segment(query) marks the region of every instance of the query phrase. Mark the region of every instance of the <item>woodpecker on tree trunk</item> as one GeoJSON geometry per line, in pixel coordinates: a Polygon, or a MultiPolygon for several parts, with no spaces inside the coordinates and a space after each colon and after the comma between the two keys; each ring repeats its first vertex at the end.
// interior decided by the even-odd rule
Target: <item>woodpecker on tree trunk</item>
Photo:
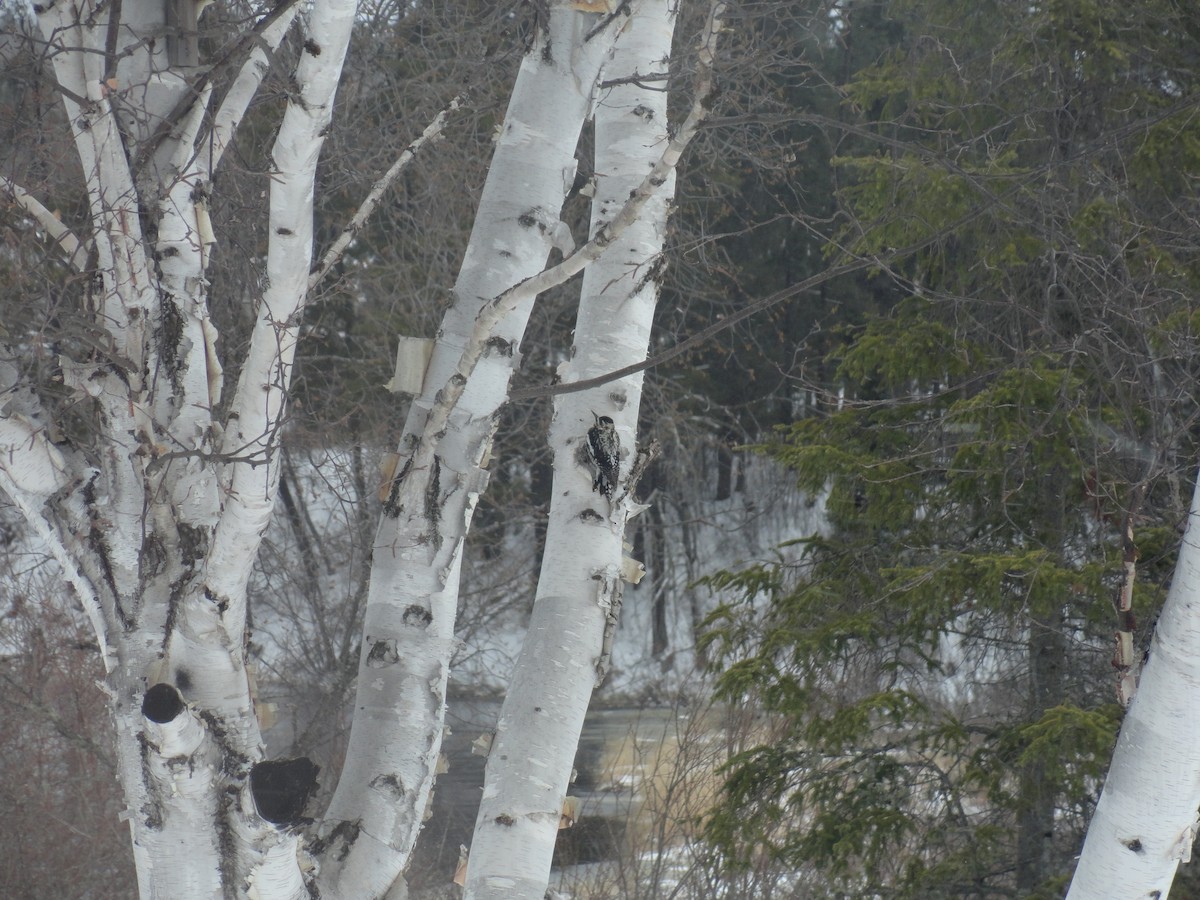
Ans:
{"type": "Polygon", "coordinates": [[[594,472],[593,489],[611,500],[619,479],[620,451],[620,441],[612,418],[605,416],[598,416],[593,412],[595,423],[588,431],[585,447],[588,459],[594,472]]]}

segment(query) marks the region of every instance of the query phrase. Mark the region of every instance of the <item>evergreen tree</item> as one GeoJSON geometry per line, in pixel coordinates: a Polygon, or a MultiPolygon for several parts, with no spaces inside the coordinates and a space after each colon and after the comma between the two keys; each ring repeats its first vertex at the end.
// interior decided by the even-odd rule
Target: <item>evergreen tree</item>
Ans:
{"type": "Polygon", "coordinates": [[[891,314],[844,333],[831,385],[851,398],[788,428],[768,448],[813,493],[827,492],[829,532],[802,542],[798,560],[718,575],[709,582],[738,596],[714,613],[710,635],[727,698],[753,697],[792,726],[790,742],[749,752],[730,766],[727,804],[714,818],[711,833],[731,850],[763,843],[797,865],[820,867],[847,896],[1058,896],[1069,875],[1120,717],[1111,671],[1112,633],[1133,624],[1113,613],[1132,531],[1137,554],[1137,606],[1144,623],[1153,620],[1187,500],[1181,484],[1194,453],[1197,252],[1194,180],[1200,172],[1200,131],[1193,120],[1200,11],[1169,0],[1138,8],[1106,0],[1064,0],[1041,5],[993,2],[964,11],[954,2],[891,5],[903,36],[893,52],[852,79],[845,94],[878,149],[839,157],[846,225],[835,252],[877,258],[880,273],[912,294],[891,314]]]}

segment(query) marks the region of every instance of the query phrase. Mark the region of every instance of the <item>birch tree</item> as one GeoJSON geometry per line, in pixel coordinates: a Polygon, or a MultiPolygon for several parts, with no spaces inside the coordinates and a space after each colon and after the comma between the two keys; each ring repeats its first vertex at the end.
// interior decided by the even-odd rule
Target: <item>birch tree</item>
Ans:
{"type": "MultiPolygon", "coordinates": [[[[603,680],[622,600],[622,543],[626,519],[637,510],[628,480],[607,497],[594,489],[592,472],[585,463],[587,435],[599,415],[612,419],[625,451],[620,470],[627,479],[638,457],[634,450],[642,373],[557,398],[550,434],[555,473],[544,554],[532,617],[500,715],[488,761],[487,774],[467,870],[466,897],[541,898],[545,892],[576,748],[593,687],[603,680]]],[[[605,64],[595,112],[595,192],[591,224],[593,238],[602,235],[627,198],[662,182],[637,219],[585,273],[570,359],[559,368],[560,381],[568,385],[645,359],[661,270],[666,221],[674,180],[672,172],[659,173],[655,164],[668,146],[666,82],[675,17],[672,0],[654,0],[639,5],[605,64]]]]}
{"type": "MultiPolygon", "coordinates": [[[[490,443],[537,293],[608,255],[610,269],[590,279],[573,380],[644,356],[671,174],[701,117],[699,107],[673,140],[665,141],[665,94],[636,82],[664,75],[674,9],[665,1],[634,17],[627,3],[555,2],[538,22],[505,115],[461,270],[383,489],[383,514],[375,540],[350,747],[329,809],[306,834],[303,813],[318,773],[308,759],[265,760],[247,654],[249,577],[279,491],[282,440],[301,321],[309,293],[353,236],[398,169],[443,129],[440,115],[380,181],[340,240],[314,265],[313,200],[316,171],[356,13],[355,0],[314,0],[295,38],[301,48],[271,156],[266,251],[252,332],[232,396],[226,399],[207,279],[222,233],[209,214],[215,173],[298,10],[296,3],[261,10],[208,67],[199,60],[196,6],[143,0],[72,5],[61,1],[36,10],[89,198],[87,228],[77,235],[31,192],[6,178],[0,185],[86,285],[75,311],[88,340],[63,350],[54,373],[91,427],[64,432],[45,388],[21,362],[20,335],[12,336],[0,372],[0,487],[51,553],[97,636],[116,733],[118,766],[142,896],[378,897],[398,892],[435,775],[442,730],[462,551],[475,503],[487,484],[490,443]],[[579,132],[598,99],[604,110],[603,180],[591,239],[577,251],[558,213],[574,177],[579,132]],[[617,343],[586,349],[618,308],[617,343]],[[616,81],[597,94],[598,78],[608,63],[616,81]],[[556,268],[542,272],[554,247],[566,257],[556,268]],[[610,59],[614,38],[623,30],[622,52],[610,59]]],[[[544,583],[557,596],[557,577],[583,578],[588,680],[600,668],[619,602],[620,534],[633,505],[626,491],[600,517],[606,538],[583,566],[556,572],[544,583]]],[[[575,504],[593,506],[571,445],[585,405],[614,411],[632,449],[638,385],[636,379],[563,403],[554,436],[575,504]]],[[[576,679],[568,688],[579,719],[591,684],[576,679]]],[[[571,723],[555,743],[560,758],[579,736],[571,723]]]]}
{"type": "Polygon", "coordinates": [[[1076,900],[1099,897],[1118,898],[1167,897],[1179,865],[1190,861],[1200,819],[1200,717],[1196,713],[1200,684],[1200,622],[1195,615],[1200,594],[1200,486],[1198,482],[1187,518],[1173,581],[1154,632],[1135,696],[1125,715],[1099,803],[1092,817],[1067,897],[1076,900]]]}
{"type": "Polygon", "coordinates": [[[254,812],[252,772],[262,753],[244,659],[245,582],[273,500],[279,427],[311,245],[311,179],[353,19],[353,3],[314,5],[308,23],[311,46],[294,75],[297,89],[275,147],[270,250],[257,328],[224,426],[214,418],[223,382],[206,301],[206,264],[216,242],[206,207],[211,175],[264,74],[265,50],[279,43],[295,11],[286,5],[261,18],[239,71],[217,105],[212,84],[188,48],[147,38],[166,27],[166,9],[156,4],[51,6],[39,9],[39,20],[86,181],[91,229],[83,238],[62,231],[42,205],[15,185],[6,185],[16,202],[48,229],[70,263],[89,277],[80,315],[94,336],[90,354],[59,359],[61,381],[93,411],[97,432],[86,446],[64,439],[15,365],[6,366],[0,483],[59,564],[97,634],[116,730],[117,756],[142,896],[217,896],[225,885],[261,885],[265,895],[298,896],[304,891],[295,857],[297,834],[278,829],[254,812]],[[290,853],[290,872],[279,871],[290,853]]]}
{"type": "Polygon", "coordinates": [[[526,291],[515,297],[504,292],[540,273],[554,245],[569,250],[569,233],[557,216],[575,175],[574,152],[616,19],[597,29],[596,17],[557,4],[522,64],[501,131],[462,268],[425,375],[423,392],[414,399],[386,489],[384,513],[376,539],[363,635],[364,640],[347,763],[322,826],[322,838],[334,851],[322,875],[327,896],[360,896],[364,886],[381,895],[400,872],[415,841],[439,754],[463,544],[476,501],[487,484],[486,457],[536,291],[526,291]]]}

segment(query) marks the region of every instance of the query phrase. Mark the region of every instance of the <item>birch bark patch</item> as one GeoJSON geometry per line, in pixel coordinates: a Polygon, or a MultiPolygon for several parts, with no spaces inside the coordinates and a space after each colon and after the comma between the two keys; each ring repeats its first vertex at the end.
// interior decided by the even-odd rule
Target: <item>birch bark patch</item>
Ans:
{"type": "Polygon", "coordinates": [[[381,478],[377,493],[378,501],[385,504],[390,496],[394,478],[401,457],[398,453],[388,452],[383,455],[380,462],[380,474],[381,478]]]}
{"type": "Polygon", "coordinates": [[[387,383],[386,388],[393,393],[402,393],[416,395],[421,392],[427,368],[433,352],[434,341],[430,339],[400,336],[398,342],[395,371],[391,380],[387,383]]]}
{"type": "Polygon", "coordinates": [[[453,884],[461,886],[465,885],[467,869],[467,864],[469,857],[469,853],[465,845],[460,845],[458,862],[452,880],[453,884]]]}
{"type": "Polygon", "coordinates": [[[477,756],[486,757],[489,755],[495,736],[494,732],[488,732],[478,736],[471,744],[471,754],[477,756]]]}
{"type": "Polygon", "coordinates": [[[576,796],[569,796],[564,798],[558,826],[558,829],[561,830],[573,827],[579,816],[580,802],[580,798],[576,796]]]}
{"type": "Polygon", "coordinates": [[[644,564],[637,560],[627,557],[623,557],[621,563],[621,577],[623,581],[630,584],[637,585],[642,579],[646,572],[644,564]]]}

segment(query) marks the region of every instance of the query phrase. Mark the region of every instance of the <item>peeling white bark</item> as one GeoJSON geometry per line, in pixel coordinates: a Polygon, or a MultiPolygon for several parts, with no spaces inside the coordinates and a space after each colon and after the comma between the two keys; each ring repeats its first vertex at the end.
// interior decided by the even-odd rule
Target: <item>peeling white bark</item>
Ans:
{"type": "MultiPolygon", "coordinates": [[[[597,389],[564,395],[557,401],[550,438],[555,472],[545,551],[530,625],[506,696],[488,760],[486,782],[468,863],[465,896],[472,898],[539,899],[545,894],[560,815],[584,718],[603,661],[605,628],[620,608],[622,538],[632,502],[619,487],[611,501],[592,489],[592,471],[581,463],[580,448],[595,414],[613,417],[625,452],[620,477],[626,478],[633,455],[642,378],[639,374],[597,389]]],[[[633,196],[643,191],[642,204],[585,274],[572,357],[559,371],[565,383],[591,377],[645,359],[658,289],[654,265],[661,255],[674,178],[670,167],[656,185],[644,185],[648,171],[656,171],[667,143],[667,93],[630,82],[600,92],[596,106],[596,186],[591,228],[593,236],[605,234],[633,196]]],[[[675,18],[671,0],[650,0],[639,5],[619,38],[604,71],[604,80],[623,80],[636,73],[666,72],[675,18]]]]}
{"type": "Polygon", "coordinates": [[[239,805],[230,817],[232,831],[240,856],[248,861],[245,867],[245,896],[251,900],[311,900],[305,881],[305,873],[301,863],[301,835],[299,827],[277,827],[266,822],[258,815],[248,787],[244,784],[239,797],[239,805]]]}
{"type": "Polygon", "coordinates": [[[145,879],[141,896],[169,900],[181,897],[223,898],[221,845],[214,824],[218,819],[218,784],[223,756],[202,722],[173,689],[163,685],[158,690],[170,696],[159,705],[178,704],[165,722],[147,716],[142,725],[144,740],[142,756],[143,770],[149,789],[144,805],[135,812],[147,827],[135,829],[135,856],[156,861],[154,879],[145,879]]]}
{"type": "MultiPolygon", "coordinates": [[[[147,436],[143,373],[157,369],[157,359],[146,337],[156,299],[138,214],[138,193],[128,162],[125,141],[118,125],[112,88],[104,76],[107,11],[85,2],[78,10],[62,2],[41,10],[38,21],[51,47],[56,78],[65,89],[64,102],[87,185],[99,279],[90,299],[97,311],[96,323],[107,351],[103,362],[91,366],[80,386],[97,399],[101,420],[109,439],[101,445],[101,477],[94,482],[93,529],[106,557],[101,567],[119,617],[127,622],[140,604],[139,552],[143,543],[142,514],[145,504],[143,456],[137,452],[147,436]]],[[[71,361],[64,359],[64,370],[71,370],[71,361]]]]}
{"type": "Polygon", "coordinates": [[[223,448],[212,416],[223,388],[204,276],[217,239],[207,213],[211,174],[265,72],[266,50],[279,42],[295,14],[294,8],[275,12],[214,116],[210,141],[203,136],[212,90],[198,70],[172,68],[162,37],[164,6],[159,0],[128,0],[116,7],[91,0],[75,5],[60,1],[39,12],[88,190],[91,230],[84,241],[57,227],[41,206],[7,181],[4,187],[78,265],[86,247],[94,248],[97,265],[90,320],[82,320],[96,351],[88,360],[61,360],[64,384],[96,404],[101,432],[86,455],[60,448],[21,405],[4,396],[0,423],[0,482],[59,561],[95,626],[104,656],[141,896],[230,896],[251,889],[260,898],[305,896],[296,833],[269,825],[237,796],[262,748],[244,667],[245,581],[272,503],[277,478],[278,428],[289,383],[297,322],[307,290],[315,168],[356,9],[349,0],[318,0],[308,11],[309,42],[294,78],[297,89],[276,142],[267,291],[251,358],[233,406],[237,428],[223,448]],[[148,685],[171,682],[189,704],[166,722],[141,715],[148,685]],[[155,244],[141,232],[142,209],[157,207],[155,244]],[[113,30],[106,19],[120,9],[122,27],[113,30]]]}
{"type": "Polygon", "coordinates": [[[250,900],[265,900],[269,898],[276,900],[310,900],[310,895],[304,882],[303,874],[297,863],[300,840],[298,835],[292,834],[270,847],[263,855],[262,864],[251,871],[247,881],[246,897],[250,900]]]}
{"type": "Polygon", "coordinates": [[[47,439],[43,430],[18,413],[5,410],[0,416],[0,469],[8,479],[13,491],[43,499],[63,488],[68,482],[67,464],[61,452],[47,439]]]}
{"type": "Polygon", "coordinates": [[[346,763],[321,833],[325,841],[320,882],[322,897],[383,897],[405,865],[418,833],[440,749],[462,546],[477,498],[488,482],[483,463],[534,297],[512,307],[489,330],[477,327],[477,317],[487,301],[541,270],[552,246],[561,205],[575,174],[574,152],[602,62],[611,45],[613,25],[584,40],[599,18],[574,11],[566,4],[553,5],[548,28],[523,61],[488,174],[451,307],[443,321],[421,395],[415,399],[399,449],[401,460],[391,485],[375,544],[353,723],[346,763]],[[467,372],[460,371],[464,357],[475,358],[467,372]]]}
{"type": "Polygon", "coordinates": [[[1137,692],[1126,713],[1099,803],[1089,825],[1084,845],[1067,897],[1071,900],[1140,900],[1153,897],[1166,898],[1180,862],[1189,861],[1197,832],[1200,803],[1200,483],[1198,479],[1182,540],[1175,574],[1153,636],[1149,659],[1143,668],[1137,692]]]}
{"type": "MultiPolygon", "coordinates": [[[[354,16],[354,0],[315,0],[307,14],[307,39],[273,153],[266,290],[227,422],[214,422],[223,384],[208,307],[206,271],[219,237],[207,215],[212,175],[265,71],[266,50],[281,41],[295,11],[283,10],[268,23],[215,113],[206,75],[167,59],[160,0],[127,0],[117,8],[99,0],[59,1],[39,13],[90,198],[90,229],[73,236],[16,185],[0,184],[44,228],[74,266],[98,261],[86,327],[94,346],[87,358],[61,360],[64,385],[97,410],[101,434],[88,448],[72,448],[9,392],[8,372],[0,372],[0,482],[59,561],[91,618],[104,654],[140,891],[144,897],[241,895],[292,900],[306,895],[296,828],[266,823],[248,798],[246,784],[263,752],[245,669],[246,583],[273,506],[279,478],[279,440],[300,322],[311,278],[313,178],[354,16]],[[143,714],[148,687],[172,684],[184,703],[166,719],[143,714]],[[140,229],[146,209],[157,212],[154,243],[140,229]],[[120,8],[123,28],[110,32],[106,17],[120,8]]],[[[572,250],[558,211],[575,172],[574,153],[602,66],[626,17],[580,13],[580,4],[555,0],[547,28],[523,63],[449,311],[441,328],[423,391],[414,402],[376,541],[353,731],[346,766],[313,854],[324,898],[394,896],[432,786],[440,744],[463,539],[487,477],[484,460],[536,294],[608,252],[653,254],[633,226],[654,200],[687,140],[614,155],[613,188],[598,211],[592,241],[549,274],[540,274],[551,249],[572,250]],[[619,174],[616,156],[637,161],[637,173],[619,174]]],[[[636,377],[600,397],[563,401],[554,441],[567,454],[586,406],[613,410],[629,443],[636,415],[636,377]]],[[[597,551],[593,565],[552,589],[587,597],[605,625],[619,600],[618,567],[597,551]]],[[[611,368],[629,352],[645,355],[645,336],[603,350],[570,377],[611,368]]],[[[628,258],[589,284],[650,283],[628,258]]],[[[442,127],[440,116],[366,198],[364,217],[399,167],[442,127]]],[[[565,458],[575,502],[594,503],[589,484],[565,458]]],[[[601,529],[616,548],[627,504],[622,500],[601,529]]],[[[601,650],[584,654],[577,677],[593,678],[601,650]]]]}

